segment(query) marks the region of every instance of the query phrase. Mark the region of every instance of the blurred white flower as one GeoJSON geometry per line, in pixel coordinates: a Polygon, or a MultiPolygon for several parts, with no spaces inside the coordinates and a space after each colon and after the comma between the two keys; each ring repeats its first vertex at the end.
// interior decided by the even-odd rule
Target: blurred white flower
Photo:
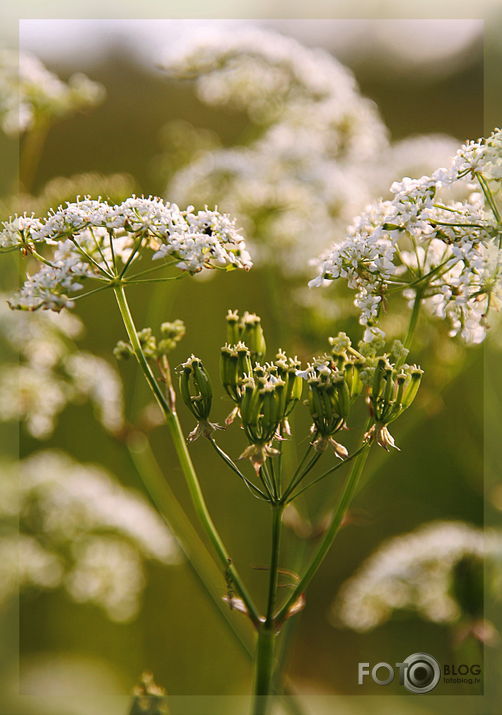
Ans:
{"type": "Polygon", "coordinates": [[[216,202],[225,210],[238,217],[253,245],[253,254],[259,264],[273,264],[287,276],[306,276],[313,256],[344,236],[346,224],[370,201],[384,194],[393,179],[406,173],[419,176],[448,159],[459,144],[445,136],[415,137],[393,144],[389,143],[386,127],[373,103],[362,96],[350,71],[325,51],[305,47],[292,38],[271,31],[241,26],[206,27],[186,34],[179,43],[172,43],[162,64],[171,77],[194,81],[200,98],[210,104],[229,105],[245,111],[255,125],[245,145],[197,152],[193,160],[174,174],[166,191],[181,203],[189,201],[198,205],[216,202]]]}
{"type": "MultiPolygon", "coordinates": [[[[502,553],[502,532],[493,530],[482,530],[461,522],[433,522],[422,526],[410,533],[390,539],[382,544],[362,565],[353,577],[343,584],[333,606],[333,616],[335,621],[355,630],[363,632],[372,629],[388,620],[396,610],[409,610],[417,612],[424,619],[439,623],[452,623],[457,621],[462,614],[461,607],[456,598],[453,586],[455,566],[464,558],[480,559],[500,564],[502,553]]],[[[500,583],[500,565],[497,578],[500,583]]]]}
{"type": "Polygon", "coordinates": [[[82,108],[94,106],[104,99],[104,88],[82,74],[75,74],[65,83],[52,73],[33,55],[4,50],[0,54],[0,122],[5,134],[16,135],[28,131],[41,121],[46,122],[58,117],[64,116],[82,108]]]}
{"type": "Polygon", "coordinates": [[[23,422],[31,435],[39,439],[48,438],[55,427],[57,419],[67,404],[89,400],[94,407],[97,418],[106,429],[113,433],[120,432],[124,423],[122,387],[119,375],[113,367],[103,359],[77,349],[74,340],[81,335],[83,326],[77,317],[65,310],[58,314],[46,312],[29,315],[14,313],[8,308],[4,300],[0,300],[0,337],[19,357],[18,362],[4,362],[0,376],[0,421],[18,420],[23,422]]]}
{"type": "Polygon", "coordinates": [[[64,587],[75,601],[93,603],[104,609],[112,620],[127,621],[136,615],[145,583],[143,560],[150,559],[166,565],[179,562],[179,553],[172,536],[161,518],[139,493],[122,486],[101,467],[80,464],[64,453],[55,451],[42,451],[16,464],[6,462],[2,466],[3,477],[0,483],[0,518],[7,520],[19,517],[20,533],[4,535],[0,541],[0,602],[4,602],[20,588],[33,587],[48,589],[64,587]]]}

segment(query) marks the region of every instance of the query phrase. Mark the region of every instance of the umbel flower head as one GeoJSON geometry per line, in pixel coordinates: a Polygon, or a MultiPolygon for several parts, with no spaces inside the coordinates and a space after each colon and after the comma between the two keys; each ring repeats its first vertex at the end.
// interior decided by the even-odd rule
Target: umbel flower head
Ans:
{"type": "Polygon", "coordinates": [[[300,364],[297,358],[288,357],[282,350],[277,353],[275,361],[261,363],[256,360],[256,353],[252,352],[242,340],[235,345],[225,344],[221,350],[221,375],[224,388],[237,406],[227,420],[227,424],[231,423],[236,415],[240,415],[243,428],[249,444],[242,454],[242,458],[249,458],[255,469],[259,470],[266,458],[278,453],[271,444],[276,439],[281,439],[290,433],[288,418],[301,397],[302,391],[301,379],[296,374],[300,364]]]}
{"type": "MultiPolygon", "coordinates": [[[[268,459],[278,455],[281,442],[291,436],[289,417],[302,398],[305,385],[307,396],[305,403],[312,419],[310,443],[319,456],[329,447],[342,460],[349,456],[348,449],[334,438],[337,432],[346,429],[353,403],[361,396],[365,396],[371,422],[362,442],[375,442],[386,449],[396,446],[388,428],[412,403],[418,391],[422,369],[403,363],[408,351],[396,340],[389,353],[376,353],[377,342],[360,343],[358,351],[353,347],[350,338],[343,332],[329,339],[330,351],[314,358],[303,371],[300,360],[279,350],[272,361],[264,360],[265,340],[260,318],[254,314],[229,311],[226,320],[228,341],[220,350],[220,376],[222,387],[235,406],[225,421],[228,427],[239,417],[248,444],[240,456],[249,460],[258,475],[268,459]]],[[[184,401],[197,421],[197,426],[189,435],[190,441],[201,435],[212,438],[212,432],[219,426],[209,421],[213,394],[208,375],[200,359],[192,355],[180,368],[180,390],[184,401]]]]}
{"type": "MultiPolygon", "coordinates": [[[[362,95],[351,72],[327,52],[303,44],[269,28],[243,27],[242,23],[226,28],[215,23],[214,27],[188,31],[175,43],[170,43],[162,65],[171,77],[192,83],[200,101],[212,106],[229,106],[247,114],[253,131],[246,131],[245,141],[229,147],[216,142],[209,144],[205,133],[199,135],[198,149],[184,155],[186,163],[172,175],[166,194],[183,203],[188,201],[198,204],[218,202],[243,224],[249,241],[257,242],[256,259],[287,277],[307,277],[312,256],[325,250],[332,241],[344,237],[347,224],[372,200],[384,194],[396,176],[420,176],[444,164],[459,146],[455,139],[441,135],[417,136],[390,144],[386,127],[375,105],[362,95]]],[[[293,287],[288,296],[304,308],[307,299],[311,311],[322,314],[319,296],[314,297],[293,287]]],[[[191,127],[183,132],[187,145],[195,145],[191,127]]],[[[328,309],[338,317],[333,301],[328,309]]]]}
{"type": "Polygon", "coordinates": [[[206,269],[249,269],[252,265],[244,240],[229,216],[209,209],[194,212],[192,206],[184,210],[157,197],[146,198],[134,196],[118,204],[111,204],[102,199],[94,200],[87,197],[65,205],[41,218],[30,216],[18,216],[4,223],[0,231],[0,247],[7,250],[17,248],[27,255],[31,255],[42,264],[39,271],[29,276],[19,293],[10,300],[11,307],[28,310],[45,309],[59,310],[72,305],[71,297],[82,289],[85,281],[93,280],[102,286],[134,281],[138,274],[130,276],[130,271],[147,255],[160,262],[156,268],[174,267],[183,272],[193,274],[206,269]],[[45,248],[50,256],[41,253],[45,248]]]}
{"type": "Polygon", "coordinates": [[[450,320],[451,336],[460,333],[467,342],[480,343],[485,337],[489,311],[500,306],[502,286],[500,183],[502,179],[502,131],[498,128],[487,138],[465,144],[454,157],[449,168],[436,170],[433,174],[415,180],[407,177],[391,186],[392,201],[380,201],[369,206],[351,225],[343,242],[336,244],[320,258],[318,276],[310,282],[310,286],[320,286],[337,279],[344,279],[355,294],[354,302],[360,313],[360,323],[368,328],[368,337],[379,333],[375,329],[383,311],[384,299],[398,291],[412,303],[418,296],[435,316],[450,320]],[[452,193],[461,185],[469,198],[462,202],[451,200],[452,193]]]}
{"type": "Polygon", "coordinates": [[[360,395],[363,385],[360,378],[360,373],[364,363],[364,357],[352,347],[351,341],[345,333],[341,332],[336,338],[330,338],[331,354],[325,354],[315,358],[304,371],[298,371],[297,375],[307,380],[308,390],[308,404],[313,423],[311,429],[314,438],[312,443],[317,451],[324,451],[329,444],[336,455],[342,459],[348,456],[348,450],[334,439],[334,434],[340,430],[348,428],[346,424],[352,403],[360,395]]]}

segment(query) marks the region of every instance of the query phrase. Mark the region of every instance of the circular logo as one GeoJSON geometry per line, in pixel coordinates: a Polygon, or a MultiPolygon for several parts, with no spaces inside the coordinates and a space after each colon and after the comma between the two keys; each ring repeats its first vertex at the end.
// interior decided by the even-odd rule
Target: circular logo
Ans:
{"type": "Polygon", "coordinates": [[[420,694],[429,692],[435,688],[439,681],[441,676],[441,671],[438,662],[430,655],[423,653],[416,653],[407,657],[403,662],[407,666],[404,672],[404,679],[403,684],[412,693],[420,694]]]}

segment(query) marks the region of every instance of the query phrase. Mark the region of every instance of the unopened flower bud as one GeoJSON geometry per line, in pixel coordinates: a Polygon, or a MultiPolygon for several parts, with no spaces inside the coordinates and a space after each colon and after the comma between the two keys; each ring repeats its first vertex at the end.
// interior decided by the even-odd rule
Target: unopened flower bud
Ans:
{"type": "Polygon", "coordinates": [[[260,317],[255,314],[251,314],[246,312],[243,317],[243,328],[242,339],[249,349],[254,359],[262,359],[266,352],[266,345],[260,317]]]}
{"type": "Polygon", "coordinates": [[[130,358],[134,353],[132,348],[130,344],[121,340],[122,341],[118,341],[114,349],[113,348],[113,353],[114,357],[118,360],[126,360],[130,358]]]}
{"type": "Polygon", "coordinates": [[[250,376],[252,373],[252,366],[250,352],[247,346],[241,341],[235,347],[238,359],[237,365],[237,369],[239,377],[250,376]]]}
{"type": "Polygon", "coordinates": [[[227,393],[234,402],[238,402],[240,398],[240,394],[238,386],[238,358],[236,350],[228,345],[226,345],[221,348],[220,369],[220,375],[223,386],[227,393]]]}
{"type": "Polygon", "coordinates": [[[148,327],[138,331],[137,335],[142,349],[146,357],[155,358],[157,355],[157,344],[155,336],[152,333],[152,329],[148,327]]]}
{"type": "Polygon", "coordinates": [[[180,390],[183,400],[197,420],[207,420],[211,411],[212,399],[212,392],[209,378],[204,368],[200,359],[192,355],[186,362],[181,365],[180,378],[180,390]]]}
{"type": "Polygon", "coordinates": [[[240,322],[240,318],[239,314],[237,310],[229,310],[226,317],[227,325],[227,342],[232,345],[238,343],[241,337],[240,322]]]}
{"type": "Polygon", "coordinates": [[[163,339],[171,340],[175,343],[179,342],[186,334],[186,328],[184,323],[181,319],[177,319],[172,322],[165,322],[161,324],[160,329],[161,334],[163,339]]]}
{"type": "Polygon", "coordinates": [[[406,409],[411,405],[415,398],[417,394],[421,381],[423,373],[422,369],[414,365],[410,372],[410,382],[408,386],[404,391],[402,403],[403,403],[403,408],[406,409]]]}

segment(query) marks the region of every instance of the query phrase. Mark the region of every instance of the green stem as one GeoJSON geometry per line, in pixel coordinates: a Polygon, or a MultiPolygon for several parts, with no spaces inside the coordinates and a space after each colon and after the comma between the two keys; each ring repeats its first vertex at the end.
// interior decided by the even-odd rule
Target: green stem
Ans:
{"type": "Polygon", "coordinates": [[[319,476],[312,481],[290,497],[288,503],[292,501],[297,499],[301,494],[337,470],[345,466],[345,464],[353,459],[364,450],[367,445],[363,444],[362,446],[357,449],[354,453],[350,455],[342,461],[339,462],[319,476]]]}
{"type": "MultiPolygon", "coordinates": [[[[189,567],[213,606],[241,647],[244,655],[251,660],[254,656],[249,630],[244,625],[244,621],[235,619],[232,613],[221,597],[221,571],[191,522],[163,474],[153,453],[149,442],[143,433],[135,432],[128,437],[126,444],[132,461],[154,504],[174,534],[180,547],[186,558],[189,567]]],[[[291,715],[303,714],[294,694],[286,685],[283,689],[283,704],[291,715]]]]}
{"type": "Polygon", "coordinates": [[[186,443],[181,426],[173,405],[170,405],[154,375],[141,347],[122,283],[113,286],[117,303],[133,350],[146,379],[163,412],[190,494],[195,511],[205,532],[208,537],[223,568],[230,578],[245,606],[252,622],[258,627],[260,621],[258,613],[232,561],[210,516],[186,443]]]}
{"type": "Polygon", "coordinates": [[[185,556],[193,574],[200,584],[210,601],[224,621],[226,625],[242,647],[244,652],[249,657],[253,656],[250,635],[240,624],[244,625],[244,621],[236,620],[222,598],[221,572],[191,523],[160,469],[146,437],[141,433],[132,433],[126,442],[129,453],[138,474],[145,486],[153,502],[175,536],[178,544],[185,556]]]}
{"type": "Polygon", "coordinates": [[[481,187],[486,200],[491,209],[493,213],[495,218],[500,225],[501,221],[501,216],[488,183],[485,178],[482,174],[476,172],[476,176],[481,187]]]}
{"type": "Polygon", "coordinates": [[[210,435],[208,439],[217,453],[227,465],[244,483],[254,494],[254,495],[264,500],[269,501],[268,497],[248,479],[241,472],[233,461],[216,442],[214,438],[210,435]]]}
{"type": "Polygon", "coordinates": [[[292,492],[296,489],[315,466],[318,460],[323,456],[322,452],[316,452],[316,453],[308,464],[304,469],[297,477],[294,481],[292,480],[285,492],[282,499],[286,503],[291,500],[290,496],[292,492]]]}
{"type": "Polygon", "coordinates": [[[271,695],[274,670],[274,650],[276,635],[275,631],[274,616],[278,582],[278,571],[280,547],[283,506],[275,503],[272,507],[273,518],[272,523],[272,545],[266,617],[259,630],[256,659],[255,701],[253,708],[253,715],[266,715],[269,708],[269,695],[271,695]]]}
{"type": "Polygon", "coordinates": [[[281,622],[287,617],[290,609],[301,596],[314,577],[329,551],[337,534],[343,519],[355,494],[358,483],[366,462],[369,451],[369,449],[365,449],[359,454],[354,463],[351,471],[346,483],[330,525],[321,543],[318,548],[314,557],[302,578],[287,601],[276,616],[276,621],[281,622]]]}
{"type": "Polygon", "coordinates": [[[272,629],[263,627],[259,631],[256,655],[256,669],[255,696],[252,711],[253,715],[265,715],[269,712],[270,700],[269,696],[271,687],[274,661],[274,648],[276,635],[272,629]]]}
{"type": "Polygon", "coordinates": [[[416,292],[411,314],[406,337],[404,341],[404,347],[410,348],[417,324],[419,316],[421,304],[423,297],[423,289],[417,289],[416,292]]]}
{"type": "Polygon", "coordinates": [[[280,548],[283,505],[272,505],[273,516],[272,525],[272,548],[269,585],[267,607],[265,625],[269,627],[273,626],[273,617],[277,590],[278,578],[278,567],[280,548]]]}
{"type": "Polygon", "coordinates": [[[20,184],[22,191],[28,193],[31,191],[41,156],[43,147],[50,127],[49,121],[40,120],[25,136],[21,148],[21,152],[19,168],[20,184]]]}

